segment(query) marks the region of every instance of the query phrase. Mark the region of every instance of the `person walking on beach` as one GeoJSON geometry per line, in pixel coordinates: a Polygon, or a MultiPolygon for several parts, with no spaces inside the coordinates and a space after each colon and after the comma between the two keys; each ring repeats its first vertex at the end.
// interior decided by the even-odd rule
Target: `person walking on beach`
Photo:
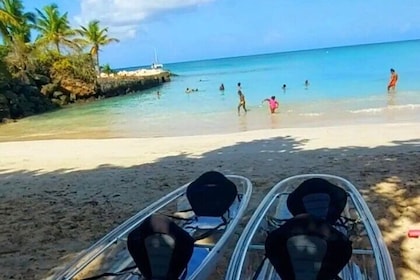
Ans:
{"type": "Polygon", "coordinates": [[[277,100],[276,101],[275,96],[271,96],[271,98],[264,99],[263,102],[267,101],[268,103],[271,114],[274,114],[276,110],[279,106],[279,104],[277,100]]]}
{"type": "Polygon", "coordinates": [[[388,82],[387,90],[389,91],[392,90],[390,89],[395,90],[396,85],[398,80],[398,75],[392,67],[390,70],[390,74],[391,73],[389,84],[388,82]]]}
{"type": "Polygon", "coordinates": [[[283,84],[282,88],[284,93],[285,91],[286,93],[286,84],[283,84]]]}
{"type": "Polygon", "coordinates": [[[307,80],[305,80],[304,86],[305,84],[305,89],[308,89],[309,85],[309,81],[307,80]]]}
{"type": "Polygon", "coordinates": [[[240,108],[242,107],[246,114],[247,111],[246,106],[246,104],[245,97],[241,90],[238,90],[239,100],[239,104],[237,108],[238,111],[238,115],[240,115],[240,108]]]}

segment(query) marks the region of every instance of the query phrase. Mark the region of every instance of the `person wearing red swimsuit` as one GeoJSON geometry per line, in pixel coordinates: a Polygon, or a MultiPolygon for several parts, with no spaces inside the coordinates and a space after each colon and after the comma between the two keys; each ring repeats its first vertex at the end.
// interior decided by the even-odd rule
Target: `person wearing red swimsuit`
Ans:
{"type": "Polygon", "coordinates": [[[388,84],[387,90],[390,91],[391,89],[394,90],[396,86],[398,79],[398,75],[395,71],[395,70],[391,68],[390,70],[391,74],[389,83],[388,84]]]}

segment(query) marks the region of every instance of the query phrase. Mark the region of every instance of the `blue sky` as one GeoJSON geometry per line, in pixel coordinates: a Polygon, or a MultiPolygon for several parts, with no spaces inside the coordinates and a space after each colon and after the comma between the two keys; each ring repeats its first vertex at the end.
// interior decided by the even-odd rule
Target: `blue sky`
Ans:
{"type": "Polygon", "coordinates": [[[53,1],[43,0],[23,0],[26,10],[33,11],[51,3],[56,3],[62,12],[68,12],[71,24],[76,27],[97,18],[103,27],[108,27],[110,36],[118,38],[120,42],[105,46],[100,53],[101,64],[109,63],[114,68],[149,65],[153,62],[156,48],[160,62],[166,63],[277,52],[381,42],[420,39],[420,0],[247,0],[57,0],[53,1]]]}

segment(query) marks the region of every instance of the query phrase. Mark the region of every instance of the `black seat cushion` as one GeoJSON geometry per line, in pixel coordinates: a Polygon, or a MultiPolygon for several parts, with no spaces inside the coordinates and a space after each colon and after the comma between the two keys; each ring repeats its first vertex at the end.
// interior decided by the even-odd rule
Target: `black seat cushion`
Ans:
{"type": "Polygon", "coordinates": [[[221,173],[216,171],[210,171],[203,174],[193,181],[187,188],[186,194],[192,209],[197,216],[221,217],[226,212],[235,200],[238,195],[236,185],[221,173]]]}
{"type": "Polygon", "coordinates": [[[171,220],[165,216],[154,214],[146,219],[141,225],[129,233],[127,243],[128,250],[142,275],[145,279],[151,279],[174,280],[178,279],[187,267],[193,252],[194,244],[194,239],[188,233],[178,226],[171,220]]]}
{"type": "Polygon", "coordinates": [[[309,214],[300,214],[287,221],[284,225],[268,234],[265,244],[266,255],[282,280],[306,280],[310,279],[319,280],[328,280],[336,278],[339,273],[349,260],[352,254],[352,247],[351,242],[344,234],[337,230],[325,220],[309,214]]]}
{"type": "Polygon", "coordinates": [[[333,224],[337,221],[345,207],[347,202],[347,194],[345,190],[337,186],[322,178],[312,178],[307,180],[306,180],[301,184],[288,196],[287,205],[289,210],[294,216],[303,213],[309,213],[325,219],[332,224],[333,224]]]}

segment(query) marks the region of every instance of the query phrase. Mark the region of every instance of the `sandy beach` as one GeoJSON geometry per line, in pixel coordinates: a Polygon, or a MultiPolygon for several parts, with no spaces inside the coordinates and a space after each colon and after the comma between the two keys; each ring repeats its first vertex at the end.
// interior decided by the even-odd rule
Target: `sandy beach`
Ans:
{"type": "MultiPolygon", "coordinates": [[[[259,130],[227,134],[176,137],[87,140],[47,140],[8,142],[0,143],[0,218],[2,222],[0,238],[1,247],[0,254],[1,279],[44,279],[50,274],[52,269],[69,261],[77,254],[129,217],[156,199],[208,170],[217,170],[227,174],[236,174],[248,177],[254,183],[254,192],[244,220],[244,225],[263,197],[274,184],[288,176],[306,173],[328,173],[344,177],[356,185],[366,200],[381,230],[390,251],[398,279],[420,279],[420,239],[406,237],[408,229],[420,229],[420,122],[392,124],[363,124],[333,127],[259,130]]],[[[222,276],[225,263],[221,263],[218,268],[222,276]]],[[[226,259],[229,253],[232,248],[227,248],[226,259]]]]}

